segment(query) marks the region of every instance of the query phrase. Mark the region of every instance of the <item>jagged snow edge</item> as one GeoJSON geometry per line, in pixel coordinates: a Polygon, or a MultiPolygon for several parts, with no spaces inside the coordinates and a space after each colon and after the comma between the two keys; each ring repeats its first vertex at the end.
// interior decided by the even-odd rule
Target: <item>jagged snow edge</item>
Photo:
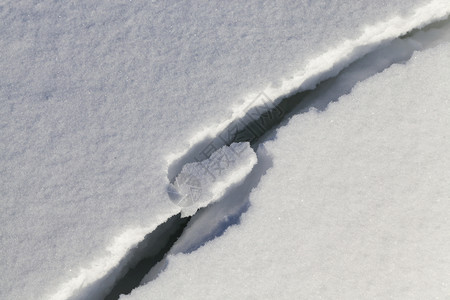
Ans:
{"type": "MultiPolygon", "coordinates": [[[[391,19],[365,28],[364,32],[359,38],[351,40],[347,40],[328,51],[310,61],[305,68],[297,72],[288,78],[283,80],[281,86],[276,88],[271,86],[267,86],[264,93],[277,104],[282,98],[305,90],[312,89],[319,83],[338,74],[342,70],[353,62],[359,59],[381,45],[407,33],[415,29],[420,29],[430,24],[447,18],[450,14],[450,6],[447,0],[435,0],[417,9],[410,15],[406,17],[402,17],[398,16],[391,19]]],[[[204,140],[208,137],[216,136],[230,124],[244,116],[248,111],[254,107],[258,103],[252,103],[259,93],[249,93],[244,99],[242,104],[232,108],[232,117],[215,126],[211,126],[200,131],[189,140],[189,147],[182,152],[167,154],[166,159],[168,166],[169,166],[187,153],[192,146],[204,140]]]]}
{"type": "Polygon", "coordinates": [[[168,220],[170,216],[163,221],[157,222],[152,226],[148,227],[130,228],[114,238],[113,242],[106,248],[107,254],[92,261],[89,267],[85,268],[81,267],[79,270],[77,275],[68,281],[60,285],[53,294],[45,295],[43,299],[58,300],[68,299],[72,297],[78,297],[78,293],[82,293],[83,288],[89,287],[92,284],[110,274],[110,272],[120,265],[120,262],[127,256],[128,252],[141,242],[146,235],[154,231],[158,226],[168,220]]]}

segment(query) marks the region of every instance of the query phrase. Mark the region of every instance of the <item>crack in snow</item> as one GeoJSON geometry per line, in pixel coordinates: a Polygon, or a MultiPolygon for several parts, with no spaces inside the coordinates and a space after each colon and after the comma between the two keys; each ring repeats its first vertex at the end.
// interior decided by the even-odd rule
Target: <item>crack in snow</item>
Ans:
{"type": "MultiPolygon", "coordinates": [[[[257,185],[261,177],[270,166],[270,158],[264,156],[264,149],[260,146],[262,142],[274,138],[277,128],[287,123],[290,116],[300,113],[311,108],[322,110],[326,108],[327,104],[350,92],[358,82],[382,71],[393,64],[408,60],[416,50],[424,50],[450,38],[441,32],[449,32],[449,21],[439,22],[450,13],[450,9],[445,1],[437,0],[424,7],[408,20],[399,17],[387,22],[368,28],[363,36],[356,40],[347,42],[312,61],[305,70],[285,82],[281,88],[269,88],[256,96],[249,96],[242,106],[235,109],[232,118],[213,129],[200,133],[193,139],[192,146],[182,154],[168,156],[169,165],[168,176],[173,183],[184,166],[197,161],[197,156],[210,144],[216,142],[221,144],[213,144],[217,149],[235,142],[248,141],[260,159],[252,172],[248,171],[239,184],[224,187],[218,201],[193,215],[191,222],[178,216],[173,217],[160,226],[168,226],[163,230],[136,229],[132,234],[124,234],[115,243],[110,256],[101,259],[72,280],[60,286],[51,299],[81,298],[89,293],[91,299],[110,293],[107,299],[115,299],[122,293],[126,293],[139,285],[138,279],[125,288],[119,277],[125,280],[136,275],[137,270],[132,270],[133,265],[144,264],[152,276],[143,282],[153,279],[164,267],[164,260],[158,264],[154,265],[163,255],[194,251],[209,240],[221,235],[230,225],[238,223],[239,217],[246,209],[251,188],[257,185]],[[158,256],[149,263],[144,262],[150,250],[160,249],[158,256]],[[157,242],[150,242],[154,236],[159,236],[171,240],[163,245],[157,242]],[[129,249],[143,240],[142,245],[147,243],[149,247],[140,246],[134,250],[129,249]],[[408,34],[413,28],[420,28],[431,22],[435,23],[422,30],[415,30],[408,34]],[[174,241],[181,234],[179,242],[174,241]],[[230,199],[235,199],[230,207],[230,199]],[[395,37],[404,35],[403,39],[395,37]],[[214,218],[211,224],[212,213],[214,218]]],[[[200,161],[211,157],[213,150],[200,161]]]]}
{"type": "MultiPolygon", "coordinates": [[[[259,118],[245,124],[248,125],[240,131],[235,131],[229,142],[247,141],[258,154],[258,162],[254,169],[240,185],[234,187],[216,203],[198,211],[192,218],[184,232],[160,264],[143,280],[143,284],[156,278],[160,272],[168,265],[167,256],[194,251],[209,241],[223,234],[228,227],[239,223],[240,216],[246,211],[250,204],[248,199],[252,188],[257,186],[261,178],[271,166],[271,159],[265,152],[263,142],[275,138],[276,130],[289,122],[290,117],[304,112],[310,109],[325,110],[329,103],[336,101],[342,96],[348,94],[360,82],[388,68],[394,64],[407,62],[412,56],[414,52],[428,49],[446,41],[450,41],[450,20],[447,19],[430,24],[421,30],[415,30],[390,42],[379,45],[376,49],[353,62],[334,76],[314,85],[315,89],[303,91],[281,99],[278,104],[260,114],[259,118]],[[253,127],[261,128],[262,124],[265,129],[260,135],[254,135],[253,127]]],[[[191,154],[187,154],[184,159],[189,159],[191,154]]],[[[212,143],[208,138],[207,142],[212,143]]]]}
{"type": "Polygon", "coordinates": [[[391,41],[380,44],[370,52],[357,59],[332,77],[315,84],[313,89],[301,91],[295,94],[283,97],[279,97],[277,106],[267,102],[268,96],[263,93],[258,95],[256,99],[264,99],[259,106],[251,108],[244,116],[231,122],[217,137],[209,137],[196,144],[171,166],[170,174],[188,164],[195,158],[196,153],[201,153],[205,146],[215,142],[215,145],[225,145],[244,141],[249,142],[251,146],[256,152],[258,159],[256,164],[250,174],[239,184],[233,186],[217,201],[197,211],[183,230],[178,240],[166,254],[162,260],[156,264],[142,281],[141,285],[153,280],[164,270],[168,263],[167,257],[179,253],[189,253],[196,250],[209,241],[222,235],[228,227],[239,223],[240,217],[249,207],[249,196],[252,189],[257,186],[261,178],[272,165],[271,159],[264,150],[263,143],[268,140],[275,138],[276,130],[289,122],[289,118],[294,115],[302,113],[310,109],[325,110],[328,104],[337,100],[342,96],[349,93],[355,85],[359,82],[381,72],[396,63],[403,63],[409,60],[415,51],[425,50],[445,41],[450,41],[450,19],[434,22],[420,30],[419,29],[391,41]],[[245,125],[236,130],[236,123],[245,125]],[[259,113],[259,117],[255,118],[255,113],[259,113]],[[227,135],[228,139],[220,138],[227,135]]]}

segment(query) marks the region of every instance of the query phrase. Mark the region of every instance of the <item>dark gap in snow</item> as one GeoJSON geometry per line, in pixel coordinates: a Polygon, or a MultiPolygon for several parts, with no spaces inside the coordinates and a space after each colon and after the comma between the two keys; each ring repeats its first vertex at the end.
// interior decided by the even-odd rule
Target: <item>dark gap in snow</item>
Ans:
{"type": "MultiPolygon", "coordinates": [[[[325,110],[329,103],[336,101],[342,96],[348,94],[358,82],[362,81],[381,72],[395,63],[403,63],[409,60],[415,50],[423,50],[441,42],[439,34],[432,33],[432,38],[418,42],[414,39],[425,32],[436,30],[449,25],[449,18],[429,25],[420,30],[415,30],[390,42],[381,45],[369,53],[350,64],[333,77],[317,83],[314,89],[302,91],[280,99],[276,105],[263,93],[257,96],[262,104],[247,111],[244,117],[234,121],[216,137],[209,137],[191,147],[188,152],[170,165],[168,172],[169,179],[172,183],[185,164],[210,158],[204,150],[212,145],[217,148],[237,142],[249,142],[252,147],[256,152],[261,143],[274,138],[277,129],[287,124],[292,116],[302,113],[314,108],[320,111],[325,110]]],[[[257,186],[261,178],[271,164],[270,158],[263,154],[263,163],[258,162],[254,169],[242,183],[232,188],[218,201],[200,210],[191,218],[182,218],[178,215],[170,219],[148,235],[145,239],[131,255],[134,259],[140,261],[133,265],[121,279],[117,281],[109,294],[105,299],[118,299],[120,295],[129,293],[133,288],[138,287],[143,277],[150,271],[157,271],[162,270],[162,264],[155,266],[158,262],[162,261],[167,253],[186,253],[194,251],[209,241],[221,235],[232,225],[239,224],[241,215],[248,209],[249,205],[248,199],[252,188],[257,186]],[[192,229],[195,225],[198,229],[194,230],[201,237],[194,240],[183,241],[176,249],[172,247],[178,238],[183,239],[186,228],[192,229]],[[216,221],[214,228],[202,226],[206,224],[211,225],[207,218],[212,210],[216,221]],[[235,208],[227,210],[228,201],[235,201],[235,208]],[[161,240],[165,240],[164,247],[154,247],[154,244],[161,244],[161,240]],[[160,249],[156,254],[152,249],[160,249]]]]}
{"type": "MultiPolygon", "coordinates": [[[[389,42],[384,42],[370,52],[350,63],[335,75],[317,82],[313,89],[305,90],[277,99],[270,99],[262,91],[253,101],[254,107],[246,111],[244,116],[232,122],[220,133],[214,137],[208,137],[194,145],[183,155],[170,165],[168,171],[168,178],[172,184],[176,177],[181,171],[183,166],[189,163],[208,159],[212,153],[210,149],[218,149],[225,145],[229,145],[236,142],[249,142],[254,149],[273,132],[274,127],[285,124],[290,117],[306,109],[313,107],[323,111],[329,103],[350,92],[357,83],[382,71],[395,63],[402,63],[409,60],[414,50],[424,50],[419,45],[414,45],[414,37],[426,32],[433,36],[433,30],[449,26],[450,18],[429,24],[422,29],[415,29],[389,42]],[[313,98],[320,97],[319,93],[328,93],[327,89],[334,89],[333,84],[341,85],[334,98],[322,101],[316,106],[313,98]],[[348,79],[349,83],[338,82],[344,73],[354,73],[348,79]]],[[[436,42],[440,37],[434,36],[431,43],[436,42]]],[[[329,74],[333,74],[334,70],[330,70],[329,74]]],[[[431,42],[425,39],[425,43],[431,42]]],[[[313,75],[319,79],[319,75],[313,75]]]]}
{"type": "Polygon", "coordinates": [[[263,146],[257,150],[258,161],[249,175],[241,183],[230,188],[221,199],[197,211],[188,224],[183,234],[171,250],[169,254],[186,253],[193,252],[204,245],[209,241],[221,236],[231,226],[240,224],[240,217],[249,209],[250,205],[249,197],[252,189],[258,186],[261,179],[268,169],[273,166],[272,158],[267,153],[263,146]]]}
{"type": "Polygon", "coordinates": [[[435,29],[440,29],[445,27],[449,25],[450,20],[450,16],[442,20],[434,22],[425,26],[426,27],[414,29],[404,35],[398,38],[404,39],[412,37],[419,32],[426,32],[435,29]]]}
{"type": "Polygon", "coordinates": [[[258,185],[263,175],[273,166],[271,158],[264,149],[264,146],[257,150],[258,161],[249,175],[239,184],[230,187],[223,197],[207,206],[198,210],[196,214],[192,216],[183,233],[161,262],[154,266],[142,282],[142,285],[152,281],[157,278],[160,273],[164,271],[168,264],[167,255],[175,255],[179,253],[190,253],[200,248],[208,242],[222,235],[231,226],[240,224],[240,216],[247,211],[250,206],[249,197],[251,190],[258,185]]]}
{"type": "Polygon", "coordinates": [[[185,227],[189,221],[191,217],[181,218],[181,213],[170,218],[164,223],[158,226],[154,231],[147,235],[129,255],[131,257],[135,257],[134,261],[129,263],[128,270],[121,278],[117,280],[109,293],[103,300],[118,300],[121,294],[129,294],[135,287],[139,286],[141,281],[154,265],[158,263],[171,248],[182,233],[185,227]]]}
{"type": "MultiPolygon", "coordinates": [[[[324,111],[330,103],[349,93],[358,83],[383,71],[394,64],[407,62],[415,51],[432,47],[442,41],[442,37],[439,32],[435,31],[449,26],[449,19],[433,23],[421,29],[415,30],[389,42],[381,44],[372,51],[351,63],[334,76],[317,83],[314,89],[306,90],[281,98],[276,105],[268,103],[269,99],[262,93],[258,96],[263,104],[248,111],[245,116],[233,122],[216,137],[210,137],[195,145],[183,156],[169,168],[170,179],[174,179],[184,165],[197,160],[205,148],[212,144],[217,148],[236,142],[250,142],[251,147],[256,151],[261,143],[274,138],[277,129],[287,124],[292,116],[314,109],[324,111]],[[432,36],[423,40],[423,34],[432,36]]],[[[209,228],[203,231],[205,235],[201,241],[194,242],[189,246],[183,246],[174,252],[190,252],[196,250],[208,241],[222,234],[228,227],[239,223],[240,216],[247,210],[249,203],[245,203],[248,199],[249,189],[242,195],[234,195],[234,199],[246,199],[242,204],[242,208],[232,213],[214,217],[218,221],[215,228],[209,228]]],[[[230,197],[226,195],[217,202],[211,204],[207,207],[200,210],[193,216],[188,227],[197,222],[200,216],[220,205],[221,201],[230,201],[230,197]]],[[[261,172],[252,172],[240,186],[232,189],[243,191],[242,187],[249,185],[248,178],[259,177],[251,179],[257,183],[267,169],[261,172]]]]}
{"type": "Polygon", "coordinates": [[[233,143],[248,142],[252,145],[262,136],[269,131],[283,119],[287,110],[283,109],[286,104],[281,103],[277,105],[262,92],[252,101],[258,105],[247,110],[244,116],[231,122],[221,133],[214,137],[208,137],[190,148],[185,154],[170,165],[168,171],[168,178],[172,184],[176,177],[181,171],[184,165],[194,162],[202,161],[208,159],[213,152],[226,145],[229,146],[233,143]]]}

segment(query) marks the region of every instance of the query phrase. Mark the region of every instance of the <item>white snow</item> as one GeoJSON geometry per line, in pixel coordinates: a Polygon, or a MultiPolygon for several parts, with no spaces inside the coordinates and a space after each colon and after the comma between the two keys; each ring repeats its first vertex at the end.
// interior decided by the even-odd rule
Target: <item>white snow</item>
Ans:
{"type": "Polygon", "coordinates": [[[135,290],[120,299],[282,299],[445,299],[450,293],[450,186],[447,181],[450,176],[450,84],[450,42],[416,54],[404,65],[396,65],[358,84],[350,94],[329,105],[323,113],[313,110],[293,117],[287,125],[279,130],[274,141],[266,142],[258,152],[267,151],[273,161],[273,165],[250,196],[251,206],[241,218],[241,225],[231,227],[220,237],[189,254],[178,254],[168,257],[168,267],[153,281],[135,290]]]}
{"type": "Polygon", "coordinates": [[[327,77],[374,47],[407,31],[445,17],[450,11],[447,0],[382,1],[301,1],[289,3],[249,1],[242,3],[214,2],[198,3],[163,1],[81,1],[71,2],[45,0],[37,2],[8,0],[0,4],[0,100],[0,250],[0,299],[32,299],[101,298],[113,282],[102,282],[104,277],[115,279],[114,268],[143,237],[182,209],[171,201],[167,192],[169,165],[207,135],[213,136],[233,120],[246,112],[239,109],[258,93],[267,89],[272,99],[303,86],[303,79],[313,85],[315,80],[327,77]],[[319,62],[321,68],[311,68],[311,62],[319,62]],[[378,33],[373,38],[366,38],[369,31],[378,33]]]}

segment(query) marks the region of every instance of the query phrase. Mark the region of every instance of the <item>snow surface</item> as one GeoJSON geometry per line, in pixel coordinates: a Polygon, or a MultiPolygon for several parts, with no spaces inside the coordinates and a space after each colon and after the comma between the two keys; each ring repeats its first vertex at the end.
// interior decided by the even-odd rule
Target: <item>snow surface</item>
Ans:
{"type": "Polygon", "coordinates": [[[169,199],[167,171],[169,166],[195,143],[208,135],[214,135],[241,113],[241,105],[248,106],[254,95],[266,89],[272,99],[295,89],[314,85],[315,81],[334,73],[378,44],[448,15],[450,8],[447,0],[382,1],[306,1],[277,3],[256,1],[238,2],[178,3],[170,1],[88,1],[66,2],[46,0],[36,3],[25,1],[4,1],[0,6],[0,98],[2,102],[0,109],[0,250],[0,299],[65,299],[73,295],[79,298],[101,298],[113,282],[99,280],[106,277],[114,279],[119,265],[130,249],[161,223],[182,210],[169,199]]]}
{"type": "Polygon", "coordinates": [[[280,129],[275,140],[267,142],[259,148],[260,155],[266,151],[273,161],[273,165],[250,196],[251,205],[238,226],[231,227],[220,237],[191,253],[169,256],[167,269],[156,279],[120,299],[323,299],[446,299],[450,293],[450,187],[448,180],[450,176],[450,68],[450,42],[432,49],[416,53],[406,65],[394,65],[385,71],[357,85],[351,93],[330,104],[323,113],[315,110],[293,117],[287,126],[280,129]]]}

